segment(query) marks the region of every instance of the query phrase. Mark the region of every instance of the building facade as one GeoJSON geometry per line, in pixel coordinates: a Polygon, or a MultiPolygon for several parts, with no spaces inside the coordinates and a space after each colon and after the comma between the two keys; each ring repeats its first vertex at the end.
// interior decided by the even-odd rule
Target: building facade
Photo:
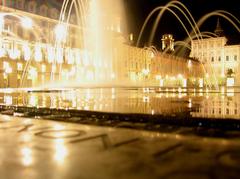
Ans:
{"type": "Polygon", "coordinates": [[[219,21],[215,32],[218,37],[206,38],[199,40],[193,40],[191,45],[192,49],[190,56],[193,58],[198,59],[203,65],[205,69],[205,77],[204,81],[206,83],[231,86],[240,86],[240,81],[238,77],[240,73],[240,45],[231,45],[227,44],[227,38],[222,35],[222,31],[220,26],[219,21]]]}
{"type": "Polygon", "coordinates": [[[0,8],[0,88],[16,88],[45,86],[51,84],[58,84],[62,86],[70,84],[77,85],[88,83],[109,83],[119,85],[139,85],[185,87],[189,84],[190,79],[198,81],[202,74],[198,61],[183,58],[175,57],[169,54],[162,53],[153,47],[139,48],[131,46],[121,33],[120,22],[119,17],[113,18],[110,25],[106,23],[103,34],[107,34],[107,48],[103,47],[96,49],[98,53],[94,54],[83,47],[83,28],[74,24],[76,18],[73,13],[72,23],[68,24],[59,24],[58,20],[60,13],[59,6],[51,5],[50,1],[29,1],[19,0],[17,1],[2,1],[0,8]],[[101,54],[101,58],[96,58],[95,62],[92,57],[101,54]],[[68,33],[63,30],[67,25],[68,33]],[[60,34],[55,32],[60,30],[60,34]],[[56,43],[60,39],[60,44],[56,43]]]}

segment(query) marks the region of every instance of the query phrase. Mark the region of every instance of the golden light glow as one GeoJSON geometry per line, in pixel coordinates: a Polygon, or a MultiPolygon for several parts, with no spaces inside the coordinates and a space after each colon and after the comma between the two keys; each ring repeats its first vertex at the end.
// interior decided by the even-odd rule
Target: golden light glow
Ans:
{"type": "Polygon", "coordinates": [[[31,19],[27,17],[23,17],[21,20],[21,23],[24,28],[28,29],[32,29],[33,25],[33,23],[31,19]]]}
{"type": "Polygon", "coordinates": [[[33,80],[37,79],[38,74],[37,73],[37,69],[33,67],[30,67],[29,74],[28,78],[31,79],[35,79],[33,80]]]}
{"type": "Polygon", "coordinates": [[[63,164],[67,155],[68,155],[68,151],[66,145],[65,147],[64,140],[62,139],[57,139],[53,142],[55,143],[54,147],[55,149],[54,160],[59,164],[63,164]]]}
{"type": "Polygon", "coordinates": [[[60,42],[65,42],[67,38],[67,26],[63,24],[58,24],[55,28],[54,33],[55,31],[55,37],[57,41],[57,42],[62,43],[60,42]]]}
{"type": "Polygon", "coordinates": [[[0,15],[0,34],[4,29],[4,25],[5,21],[4,20],[4,16],[2,15],[0,15]]]}
{"type": "Polygon", "coordinates": [[[17,69],[18,71],[22,71],[23,69],[23,64],[21,63],[17,63],[17,69]]]}
{"type": "Polygon", "coordinates": [[[40,44],[37,44],[35,47],[35,52],[34,57],[36,62],[41,62],[43,57],[40,44]]]}
{"type": "Polygon", "coordinates": [[[46,71],[46,65],[42,64],[41,69],[44,74],[46,71]]]}
{"type": "Polygon", "coordinates": [[[24,59],[25,61],[29,61],[31,57],[31,50],[28,44],[29,43],[24,43],[23,47],[23,51],[24,59]]]}
{"type": "Polygon", "coordinates": [[[33,162],[32,154],[32,150],[28,147],[25,147],[21,149],[22,159],[22,164],[27,167],[28,166],[30,166],[33,162]]]}
{"type": "Polygon", "coordinates": [[[233,87],[235,83],[235,82],[234,78],[227,78],[227,87],[233,87]]]}

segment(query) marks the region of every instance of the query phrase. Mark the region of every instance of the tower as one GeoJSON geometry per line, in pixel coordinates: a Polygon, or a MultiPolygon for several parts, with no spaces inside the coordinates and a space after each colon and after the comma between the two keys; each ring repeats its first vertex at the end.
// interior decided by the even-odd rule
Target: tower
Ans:
{"type": "Polygon", "coordinates": [[[216,28],[214,32],[218,37],[220,37],[224,35],[224,32],[222,28],[220,23],[220,19],[218,17],[216,28]]]}
{"type": "Polygon", "coordinates": [[[163,35],[161,41],[162,39],[162,49],[163,51],[167,50],[167,52],[173,52],[174,50],[174,42],[173,35],[171,34],[165,34],[163,35]]]}

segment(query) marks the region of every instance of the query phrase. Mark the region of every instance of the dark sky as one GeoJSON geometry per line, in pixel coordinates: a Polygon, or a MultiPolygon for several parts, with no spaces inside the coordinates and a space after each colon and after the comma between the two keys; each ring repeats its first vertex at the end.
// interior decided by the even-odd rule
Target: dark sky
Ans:
{"type": "MultiPolygon", "coordinates": [[[[125,7],[127,15],[128,28],[128,32],[133,32],[135,36],[135,40],[139,33],[144,21],[147,16],[155,7],[165,5],[170,1],[164,0],[123,0],[125,7]]],[[[233,14],[240,19],[240,0],[179,0],[187,7],[194,17],[196,21],[205,14],[215,10],[225,10],[233,14]]],[[[160,42],[161,36],[165,33],[173,33],[175,40],[183,40],[187,36],[184,30],[181,25],[177,20],[171,13],[167,12],[164,15],[161,21],[155,38],[154,45],[160,46],[160,42]]],[[[227,37],[234,43],[239,41],[240,34],[235,30],[233,26],[224,19],[220,17],[220,21],[227,37]]],[[[209,31],[213,32],[216,26],[217,18],[219,17],[214,16],[209,19],[204,24],[200,30],[203,31],[209,31]]],[[[148,32],[149,32],[152,26],[152,22],[151,20],[145,31],[141,45],[143,45],[146,43],[149,36],[148,32]]],[[[182,17],[181,15],[181,19],[185,19],[182,17]]],[[[155,15],[152,19],[154,19],[155,15]]]]}

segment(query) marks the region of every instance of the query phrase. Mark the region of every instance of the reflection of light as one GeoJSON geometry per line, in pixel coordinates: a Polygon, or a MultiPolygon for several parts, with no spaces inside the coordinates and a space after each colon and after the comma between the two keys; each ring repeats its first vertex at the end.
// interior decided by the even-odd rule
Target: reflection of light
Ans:
{"type": "Polygon", "coordinates": [[[54,160],[58,163],[61,164],[63,163],[65,159],[68,154],[68,152],[63,139],[57,139],[53,142],[55,142],[54,148],[55,148],[54,160]]]}
{"type": "Polygon", "coordinates": [[[152,109],[151,114],[154,115],[155,113],[154,109],[153,111],[152,109]]]}
{"type": "Polygon", "coordinates": [[[60,124],[57,124],[52,127],[56,130],[63,130],[65,127],[64,126],[60,124]]]}
{"type": "Polygon", "coordinates": [[[23,142],[30,142],[32,138],[30,134],[28,133],[24,133],[24,135],[23,133],[21,137],[23,142]]]}
{"type": "Polygon", "coordinates": [[[233,97],[234,95],[234,88],[229,88],[231,89],[227,89],[227,96],[229,97],[233,97]]]}
{"type": "Polygon", "coordinates": [[[33,162],[32,154],[32,150],[30,148],[26,147],[25,147],[21,149],[22,159],[22,164],[25,166],[30,166],[33,162]]]}

